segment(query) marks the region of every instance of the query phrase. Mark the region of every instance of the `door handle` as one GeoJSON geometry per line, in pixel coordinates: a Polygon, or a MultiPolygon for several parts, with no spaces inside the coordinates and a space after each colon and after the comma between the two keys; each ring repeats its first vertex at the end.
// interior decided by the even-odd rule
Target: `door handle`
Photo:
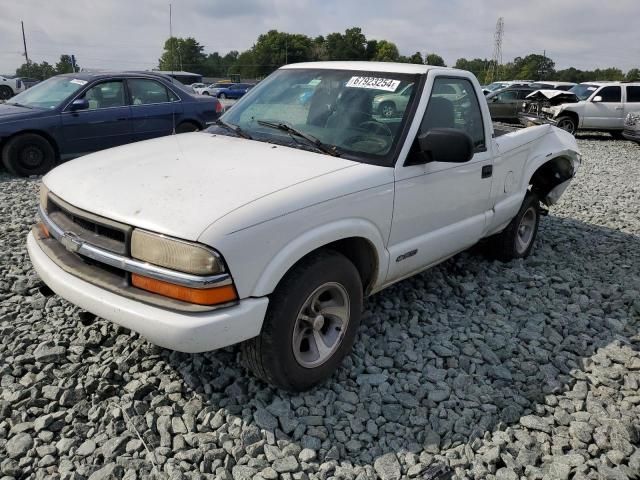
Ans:
{"type": "Polygon", "coordinates": [[[492,172],[493,168],[492,165],[486,165],[482,167],[481,176],[481,178],[488,178],[492,176],[492,172]]]}

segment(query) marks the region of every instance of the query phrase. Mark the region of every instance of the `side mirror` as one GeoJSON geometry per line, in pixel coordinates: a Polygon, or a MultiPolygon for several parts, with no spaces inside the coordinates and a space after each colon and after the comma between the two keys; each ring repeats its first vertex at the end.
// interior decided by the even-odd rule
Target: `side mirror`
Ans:
{"type": "Polygon", "coordinates": [[[85,110],[89,109],[89,101],[85,98],[80,98],[82,99],[77,99],[72,102],[70,106],[70,110],[72,111],[76,111],[85,110]]]}
{"type": "Polygon", "coordinates": [[[603,101],[603,98],[601,96],[597,96],[592,99],[592,102],[597,103],[599,103],[603,101]]]}
{"type": "Polygon", "coordinates": [[[447,128],[432,129],[417,137],[420,150],[426,163],[431,161],[449,163],[463,163],[472,159],[474,154],[474,148],[472,138],[466,133],[457,129],[447,128]]]}
{"type": "Polygon", "coordinates": [[[495,96],[491,98],[491,102],[495,103],[496,102],[499,100],[498,96],[495,96]]]}

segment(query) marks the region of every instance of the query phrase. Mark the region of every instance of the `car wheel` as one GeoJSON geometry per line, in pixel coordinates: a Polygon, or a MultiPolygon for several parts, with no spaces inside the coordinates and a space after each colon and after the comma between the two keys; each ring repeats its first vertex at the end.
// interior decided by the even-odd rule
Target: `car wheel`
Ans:
{"type": "Polygon", "coordinates": [[[343,359],[351,350],[360,321],[363,291],[360,276],[354,265],[340,253],[330,250],[322,250],[307,257],[297,264],[282,280],[271,297],[260,336],[242,343],[242,355],[244,363],[257,377],[282,389],[300,391],[308,389],[328,378],[339,366],[343,359]]]}
{"type": "Polygon", "coordinates": [[[15,174],[23,176],[36,175],[41,175],[49,171],[55,166],[56,160],[56,155],[53,146],[44,138],[37,134],[24,134],[15,137],[8,141],[2,153],[2,160],[4,165],[7,170],[15,174]]]}
{"type": "Polygon", "coordinates": [[[14,94],[13,90],[9,87],[5,85],[1,86],[0,87],[0,100],[7,100],[11,98],[14,94]]]}
{"type": "Polygon", "coordinates": [[[567,116],[563,116],[557,119],[556,125],[557,127],[570,133],[574,135],[577,129],[577,124],[574,118],[567,116]]]}
{"type": "Polygon", "coordinates": [[[204,91],[203,90],[202,95],[210,96],[210,93],[208,91],[204,91]]]}
{"type": "Polygon", "coordinates": [[[198,131],[200,130],[199,126],[191,122],[183,122],[176,127],[176,134],[185,133],[198,131]]]}
{"type": "Polygon", "coordinates": [[[218,95],[218,98],[223,100],[227,98],[226,94],[222,93],[218,95]]]}
{"type": "Polygon", "coordinates": [[[388,118],[392,117],[395,113],[395,105],[391,102],[384,102],[380,105],[379,110],[379,112],[382,117],[388,118]]]}
{"type": "Polygon", "coordinates": [[[534,244],[538,229],[540,216],[540,204],[538,196],[528,191],[518,213],[512,220],[504,231],[490,239],[493,253],[496,258],[505,262],[520,258],[526,258],[531,252],[534,244]]]}

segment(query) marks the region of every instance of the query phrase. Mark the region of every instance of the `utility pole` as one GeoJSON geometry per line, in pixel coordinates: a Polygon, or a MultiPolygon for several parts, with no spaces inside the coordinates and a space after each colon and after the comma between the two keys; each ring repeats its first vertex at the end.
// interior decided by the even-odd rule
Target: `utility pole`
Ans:
{"type": "Polygon", "coordinates": [[[285,36],[285,64],[288,64],[288,40],[285,36]]]}
{"type": "Polygon", "coordinates": [[[25,22],[21,21],[22,33],[24,49],[24,54],[27,67],[27,70],[29,67],[29,59],[27,50],[25,33],[24,28],[24,23],[25,22]]]}
{"type": "Polygon", "coordinates": [[[504,18],[500,16],[496,24],[496,28],[494,36],[494,51],[492,59],[492,64],[485,83],[491,83],[495,80],[499,80],[500,73],[502,62],[502,48],[504,32],[504,18]]]}

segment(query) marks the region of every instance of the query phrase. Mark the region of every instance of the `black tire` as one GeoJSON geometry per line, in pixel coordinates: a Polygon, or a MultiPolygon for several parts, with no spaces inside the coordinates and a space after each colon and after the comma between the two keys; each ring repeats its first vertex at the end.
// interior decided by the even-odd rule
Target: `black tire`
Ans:
{"type": "Polygon", "coordinates": [[[223,100],[227,98],[226,94],[222,93],[218,95],[218,98],[223,100]]]}
{"type": "Polygon", "coordinates": [[[0,100],[7,100],[13,97],[14,93],[12,89],[8,86],[4,85],[0,87],[0,100]]]}
{"type": "Polygon", "coordinates": [[[609,132],[612,137],[617,140],[625,140],[624,136],[622,131],[611,131],[609,132]]]}
{"type": "Polygon", "coordinates": [[[182,133],[186,133],[198,131],[200,130],[199,126],[194,123],[190,122],[183,122],[176,127],[176,133],[178,134],[182,133]]]}
{"type": "Polygon", "coordinates": [[[577,123],[574,117],[568,116],[560,116],[556,121],[556,126],[561,129],[566,131],[571,134],[575,135],[577,128],[577,123]]]}
{"type": "Polygon", "coordinates": [[[394,103],[389,101],[385,101],[387,102],[384,102],[378,107],[380,116],[387,118],[393,117],[395,115],[396,111],[394,103]]]}
{"type": "Polygon", "coordinates": [[[5,146],[2,152],[2,161],[6,169],[10,172],[21,176],[42,175],[46,173],[54,167],[56,163],[56,154],[54,148],[48,140],[38,134],[28,133],[11,138],[5,146]]]}
{"type": "MultiPolygon", "coordinates": [[[[271,296],[267,312],[260,335],[243,343],[241,347],[243,362],[256,376],[268,383],[285,390],[298,391],[306,390],[326,380],[339,366],[346,355],[350,353],[360,321],[363,295],[362,283],[358,272],[353,263],[341,254],[331,250],[321,250],[305,258],[287,273],[271,296]],[[302,325],[298,320],[303,308],[318,290],[328,285],[341,287],[348,297],[348,319],[345,330],[337,329],[340,333],[333,349],[322,363],[312,368],[303,366],[297,358],[300,354],[294,352],[294,331],[302,325]]],[[[316,328],[314,321],[313,328],[306,329],[310,331],[316,328]]]]}
{"type": "Polygon", "coordinates": [[[503,232],[490,238],[490,244],[491,252],[494,257],[502,261],[507,262],[519,258],[525,258],[531,253],[537,234],[540,217],[540,204],[538,196],[528,191],[518,213],[512,220],[503,232]],[[526,235],[527,241],[523,243],[522,230],[525,220],[530,228],[529,232],[530,236],[526,235]]]}

